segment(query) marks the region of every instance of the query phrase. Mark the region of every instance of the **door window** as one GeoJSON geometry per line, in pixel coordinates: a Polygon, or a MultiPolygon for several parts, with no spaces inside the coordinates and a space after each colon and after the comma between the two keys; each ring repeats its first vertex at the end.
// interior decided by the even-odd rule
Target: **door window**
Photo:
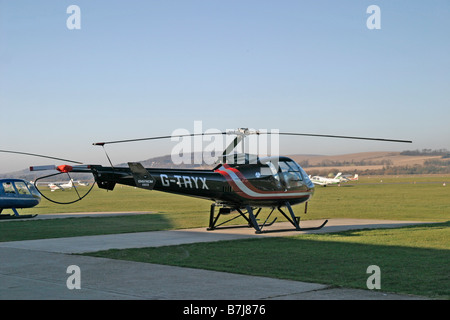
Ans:
{"type": "Polygon", "coordinates": [[[4,192],[6,193],[4,194],[16,194],[16,192],[12,183],[10,182],[3,182],[2,184],[4,192]]]}
{"type": "Polygon", "coordinates": [[[15,182],[15,184],[18,194],[25,195],[29,195],[31,194],[28,188],[24,182],[15,182]]]}

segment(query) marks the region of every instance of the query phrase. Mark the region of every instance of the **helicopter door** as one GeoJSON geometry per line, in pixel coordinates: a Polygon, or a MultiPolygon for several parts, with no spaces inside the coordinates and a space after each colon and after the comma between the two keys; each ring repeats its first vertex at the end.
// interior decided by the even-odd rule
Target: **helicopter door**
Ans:
{"type": "Polygon", "coordinates": [[[272,162],[269,161],[266,163],[269,168],[273,178],[274,188],[276,190],[281,190],[286,188],[283,188],[281,183],[277,168],[272,162]]]}

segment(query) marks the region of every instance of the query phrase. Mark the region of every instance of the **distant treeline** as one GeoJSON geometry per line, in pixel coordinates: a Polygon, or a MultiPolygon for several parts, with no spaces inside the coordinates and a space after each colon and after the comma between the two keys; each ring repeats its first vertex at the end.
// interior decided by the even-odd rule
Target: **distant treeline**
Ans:
{"type": "MultiPolygon", "coordinates": [[[[344,174],[353,174],[357,173],[361,175],[391,175],[414,174],[450,174],[450,160],[433,159],[431,160],[426,160],[423,165],[390,166],[390,165],[382,167],[384,168],[375,169],[357,170],[356,168],[353,170],[345,170],[344,174]]],[[[337,167],[334,168],[317,170],[319,169],[308,170],[308,168],[305,168],[309,175],[317,175],[326,176],[331,173],[336,174],[342,170],[337,167]]]]}
{"type": "Polygon", "coordinates": [[[317,175],[326,176],[330,174],[334,175],[343,170],[338,167],[345,166],[369,166],[382,165],[382,168],[377,168],[362,170],[355,167],[355,169],[346,169],[344,174],[354,174],[356,173],[364,175],[389,175],[412,174],[450,174],[450,160],[444,160],[446,159],[450,159],[450,151],[446,149],[438,149],[434,150],[430,149],[424,149],[420,150],[407,150],[400,153],[401,155],[412,156],[441,156],[440,159],[425,160],[423,165],[418,165],[394,166],[392,160],[381,160],[373,161],[369,160],[355,161],[341,161],[325,160],[312,166],[307,159],[299,163],[311,175],[317,175]],[[309,167],[327,167],[327,169],[316,169],[308,170],[309,167]]]}
{"type": "Polygon", "coordinates": [[[450,161],[441,161],[437,160],[434,163],[432,159],[424,163],[424,165],[403,166],[399,166],[385,167],[381,169],[375,170],[371,170],[369,174],[384,174],[388,175],[409,174],[450,174],[450,161]]]}
{"type": "Polygon", "coordinates": [[[443,158],[450,158],[450,151],[446,149],[438,149],[434,150],[430,149],[423,149],[421,150],[407,150],[400,153],[401,155],[414,156],[443,156],[443,158]]]}
{"type": "Polygon", "coordinates": [[[314,167],[329,167],[350,166],[366,166],[379,165],[388,166],[393,164],[393,162],[392,161],[387,159],[383,160],[369,160],[353,161],[355,160],[347,161],[341,161],[329,160],[327,159],[320,162],[321,163],[316,163],[313,165],[310,164],[308,160],[306,160],[299,162],[300,166],[305,167],[303,168],[314,167]]]}

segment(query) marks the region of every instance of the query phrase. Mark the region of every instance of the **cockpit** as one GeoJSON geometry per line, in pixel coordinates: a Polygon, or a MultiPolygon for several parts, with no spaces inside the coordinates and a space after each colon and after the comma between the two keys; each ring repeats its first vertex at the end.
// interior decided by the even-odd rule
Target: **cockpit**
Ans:
{"type": "Polygon", "coordinates": [[[12,194],[27,195],[31,195],[31,194],[28,188],[24,182],[20,181],[5,181],[7,182],[2,182],[2,184],[3,190],[5,194],[12,194]]]}
{"type": "Polygon", "coordinates": [[[306,191],[315,187],[314,185],[305,171],[294,161],[287,157],[267,157],[263,158],[255,157],[254,158],[246,157],[241,159],[236,156],[232,163],[227,162],[228,165],[237,169],[244,175],[246,179],[258,189],[264,191],[284,191],[293,190],[306,191]]]}
{"type": "Polygon", "coordinates": [[[286,190],[293,189],[302,189],[306,187],[311,188],[315,187],[309,178],[306,172],[294,161],[286,157],[281,157],[279,158],[271,158],[261,159],[261,163],[265,165],[264,167],[261,167],[261,176],[270,175],[276,181],[272,181],[275,183],[276,189],[282,189],[286,190]]]}
{"type": "Polygon", "coordinates": [[[0,194],[1,192],[6,196],[29,196],[40,197],[39,194],[36,189],[32,185],[21,180],[13,180],[9,181],[2,181],[0,184],[0,194]]]}

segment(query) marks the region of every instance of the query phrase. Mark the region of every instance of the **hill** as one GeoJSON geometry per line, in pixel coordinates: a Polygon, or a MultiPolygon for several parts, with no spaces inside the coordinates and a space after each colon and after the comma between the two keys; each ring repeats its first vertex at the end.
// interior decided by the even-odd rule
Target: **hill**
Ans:
{"type": "MultiPolygon", "coordinates": [[[[340,171],[347,173],[370,174],[408,174],[431,173],[450,173],[450,160],[446,155],[416,154],[411,155],[407,152],[392,152],[381,151],[377,152],[369,152],[335,155],[287,155],[301,165],[310,175],[326,175],[340,171]]],[[[215,165],[209,165],[205,163],[200,164],[184,164],[176,165],[172,162],[170,154],[141,161],[140,161],[146,168],[173,168],[212,169],[215,165]]],[[[4,174],[0,174],[0,178],[18,178],[28,180],[35,180],[36,178],[51,174],[53,172],[30,172],[26,169],[21,171],[4,174]]],[[[88,174],[79,174],[73,179],[86,180],[92,180],[92,176],[88,174]]],[[[68,179],[66,174],[48,178],[53,181],[64,181],[68,179]]],[[[127,164],[123,163],[116,166],[118,167],[128,166],[127,164]]],[[[194,155],[191,155],[191,163],[194,163],[193,159],[194,155]]]]}
{"type": "Polygon", "coordinates": [[[378,152],[368,152],[328,156],[320,155],[291,155],[290,157],[306,169],[308,173],[315,174],[326,174],[332,172],[334,169],[348,173],[387,174],[404,174],[427,173],[450,173],[450,160],[444,155],[438,155],[422,154],[410,155],[404,152],[387,152],[382,151],[378,152]]]}
{"type": "Polygon", "coordinates": [[[399,152],[382,152],[368,152],[326,156],[322,155],[291,155],[290,157],[300,164],[301,163],[306,167],[316,169],[333,166],[345,167],[346,168],[358,166],[362,169],[368,168],[377,169],[387,165],[394,166],[419,165],[423,165],[425,161],[429,160],[442,158],[442,156],[426,156],[422,155],[414,156],[403,155],[399,152]]]}

